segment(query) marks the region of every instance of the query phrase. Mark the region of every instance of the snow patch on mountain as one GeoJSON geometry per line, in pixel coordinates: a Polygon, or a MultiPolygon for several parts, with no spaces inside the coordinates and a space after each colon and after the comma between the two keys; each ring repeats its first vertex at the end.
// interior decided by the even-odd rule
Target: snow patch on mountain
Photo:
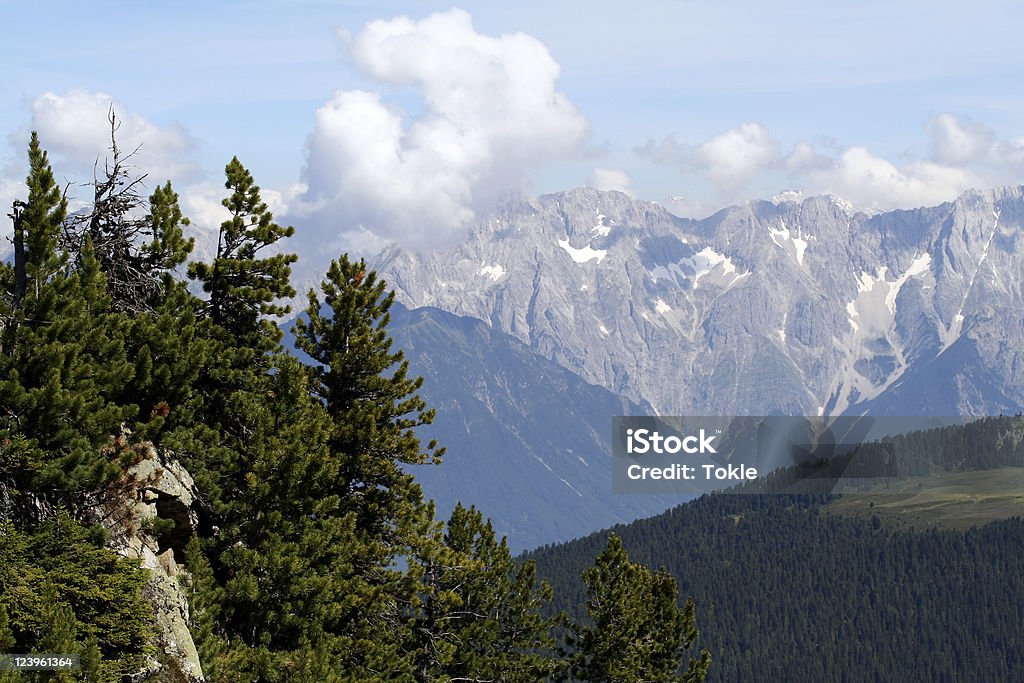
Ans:
{"type": "Polygon", "coordinates": [[[719,286],[728,287],[747,277],[750,273],[739,273],[731,258],[720,253],[710,247],[706,247],[686,260],[694,270],[694,289],[698,288],[700,280],[706,276],[713,276],[708,280],[714,280],[719,286]]]}
{"type": "Polygon", "coordinates": [[[479,275],[488,277],[493,281],[498,281],[505,273],[504,268],[498,264],[492,265],[485,265],[479,270],[479,275]]]}
{"type": "Polygon", "coordinates": [[[588,245],[582,248],[575,248],[571,246],[568,239],[563,240],[558,240],[558,245],[569,254],[573,261],[579,264],[584,264],[595,258],[599,264],[607,254],[607,250],[597,250],[588,245]]]}
{"type": "Polygon", "coordinates": [[[848,215],[852,215],[855,211],[855,206],[849,201],[840,197],[830,196],[832,204],[840,209],[848,215]]]}
{"type": "MultiPolygon", "coordinates": [[[[726,289],[742,281],[749,276],[750,272],[740,272],[731,258],[720,253],[708,246],[691,256],[682,258],[678,261],[652,267],[647,273],[654,284],[663,279],[670,281],[678,287],[685,280],[692,280],[694,290],[698,289],[702,279],[721,288],[726,289]]],[[[682,244],[686,244],[686,240],[680,240],[682,244]]]]}
{"type": "Polygon", "coordinates": [[[893,384],[906,370],[907,362],[900,337],[896,330],[897,300],[904,286],[911,278],[929,279],[931,272],[931,254],[918,252],[909,267],[899,276],[889,281],[888,266],[877,267],[874,275],[864,271],[858,276],[858,295],[845,305],[852,334],[845,342],[846,362],[840,376],[831,412],[835,414],[846,410],[853,402],[873,398],[893,384]]]}
{"type": "Polygon", "coordinates": [[[799,231],[792,232],[783,219],[780,223],[781,227],[777,228],[769,226],[769,234],[773,242],[796,259],[799,265],[804,266],[804,255],[808,246],[808,242],[799,231]]]}
{"type": "Polygon", "coordinates": [[[770,201],[776,205],[787,203],[800,203],[804,198],[803,192],[798,190],[785,190],[772,197],[770,201]]]}
{"type": "Polygon", "coordinates": [[[611,224],[615,223],[612,221],[606,225],[605,221],[607,217],[599,210],[595,210],[597,214],[597,222],[591,230],[592,235],[605,237],[609,235],[611,230],[611,224]]]}

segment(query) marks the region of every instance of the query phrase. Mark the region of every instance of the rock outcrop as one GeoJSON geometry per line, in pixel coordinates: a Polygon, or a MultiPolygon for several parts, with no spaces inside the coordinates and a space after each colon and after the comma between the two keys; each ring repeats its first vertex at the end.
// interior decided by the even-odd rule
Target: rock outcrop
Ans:
{"type": "Polygon", "coordinates": [[[124,556],[141,560],[142,567],[150,572],[143,591],[144,597],[152,604],[157,628],[157,645],[163,655],[149,663],[149,667],[133,676],[134,681],[140,682],[152,679],[165,665],[176,668],[179,674],[171,679],[199,683],[205,680],[196,647],[189,630],[189,605],[181,580],[187,575],[180,563],[185,545],[194,533],[198,519],[195,507],[198,492],[191,476],[177,460],[147,444],[128,446],[125,433],[114,442],[114,447],[131,448],[138,454],[138,462],[128,471],[115,496],[97,509],[98,520],[111,532],[111,547],[124,556]]]}

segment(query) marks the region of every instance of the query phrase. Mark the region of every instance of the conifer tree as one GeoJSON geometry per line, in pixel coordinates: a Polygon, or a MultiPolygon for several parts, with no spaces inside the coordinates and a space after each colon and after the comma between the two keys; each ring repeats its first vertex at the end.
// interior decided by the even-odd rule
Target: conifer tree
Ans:
{"type": "Polygon", "coordinates": [[[149,210],[146,218],[148,241],[140,247],[140,261],[144,264],[145,272],[156,284],[146,290],[149,294],[142,311],[132,317],[131,328],[126,337],[126,351],[135,364],[134,376],[120,399],[139,405],[140,413],[135,429],[138,438],[160,441],[163,431],[183,428],[190,432],[204,403],[199,394],[198,380],[204,368],[209,366],[214,349],[198,328],[196,316],[201,303],[187,288],[186,283],[175,277],[174,271],[186,261],[194,246],[194,239],[184,237],[183,228],[190,222],[182,214],[177,195],[168,182],[156,188],[149,198],[149,210]]]}
{"type": "MultiPolygon", "coordinates": [[[[121,675],[139,669],[150,635],[151,607],[142,599],[141,590],[145,578],[136,561],[130,561],[102,546],[102,537],[97,528],[83,527],[59,509],[53,519],[23,531],[7,520],[0,520],[0,652],[43,652],[80,654],[83,666],[74,680],[119,680],[121,675]],[[4,612],[7,616],[7,627],[2,626],[4,612]]],[[[73,680],[67,676],[57,676],[54,680],[73,680]]]]}
{"type": "Polygon", "coordinates": [[[195,333],[202,340],[195,350],[204,360],[193,383],[192,399],[188,412],[194,424],[174,435],[171,443],[189,455],[185,460],[200,487],[206,491],[214,518],[210,523],[220,525],[217,516],[225,513],[219,505],[238,492],[222,491],[223,470],[238,469],[234,461],[251,457],[244,453],[251,444],[252,426],[244,406],[269,390],[265,387],[272,358],[283,334],[268,316],[282,315],[291,310],[277,300],[295,294],[289,283],[290,266],[297,258],[292,254],[264,254],[277,248],[277,241],[294,233],[294,229],[276,224],[253,179],[236,157],[226,166],[226,187],[231,193],[221,202],[231,215],[219,228],[217,253],[211,263],[191,262],[188,269],[189,277],[200,282],[209,298],[195,308],[200,321],[195,333]]]}
{"type": "Polygon", "coordinates": [[[393,351],[387,328],[393,296],[373,272],[368,272],[364,261],[352,262],[345,255],[331,264],[322,286],[323,303],[315,292],[309,292],[308,321],[298,320],[295,330],[296,345],[316,362],[311,391],[324,406],[331,421],[326,446],[336,470],[337,515],[351,515],[358,552],[352,559],[352,572],[363,584],[353,595],[341,629],[366,649],[366,656],[352,666],[371,666],[370,661],[389,662],[394,676],[406,667],[407,657],[388,651],[401,641],[400,627],[416,599],[418,578],[414,570],[400,572],[395,561],[407,561],[418,546],[429,539],[434,529],[432,506],[424,502],[421,488],[403,466],[436,461],[444,451],[431,442],[424,451],[413,429],[431,422],[434,416],[417,393],[423,379],[408,377],[408,365],[400,351],[393,351]]]}
{"type": "MultiPolygon", "coordinates": [[[[408,363],[400,350],[392,351],[392,341],[387,332],[394,295],[372,271],[367,272],[365,261],[351,262],[346,255],[331,263],[322,287],[324,303],[312,289],[308,294],[307,320],[298,319],[295,329],[296,346],[315,360],[313,391],[324,403],[334,423],[329,444],[332,453],[342,460],[343,497],[356,513],[358,526],[377,542],[394,547],[409,547],[407,534],[421,530],[422,512],[426,511],[418,484],[401,466],[438,462],[444,451],[431,441],[424,451],[413,429],[432,423],[434,413],[417,394],[423,379],[408,377],[408,363]],[[404,523],[417,518],[410,527],[404,523]]],[[[390,552],[385,550],[379,559],[386,559],[390,552]]]]}
{"type": "Polygon", "coordinates": [[[294,228],[280,226],[273,221],[273,215],[261,198],[260,189],[249,172],[235,156],[226,167],[226,188],[232,192],[221,202],[230,213],[230,218],[222,223],[219,230],[217,252],[212,264],[197,262],[190,264],[189,276],[201,282],[209,297],[204,313],[216,326],[225,330],[241,345],[265,353],[274,349],[280,339],[280,330],[265,316],[284,315],[290,311],[289,307],[275,303],[278,299],[292,296],[296,293],[289,283],[291,265],[298,258],[293,254],[260,255],[281,239],[293,235],[294,228]]]}
{"type": "Polygon", "coordinates": [[[150,241],[145,244],[142,249],[147,265],[151,271],[166,277],[185,262],[194,248],[194,238],[184,238],[183,227],[189,225],[189,219],[183,215],[180,207],[178,194],[173,190],[171,182],[167,181],[163,186],[158,186],[149,197],[149,210],[147,219],[150,241]]]}
{"type": "Polygon", "coordinates": [[[101,270],[107,278],[107,285],[114,309],[136,313],[149,310],[163,283],[162,275],[183,262],[191,250],[191,240],[184,240],[180,226],[187,223],[177,208],[177,197],[170,188],[170,183],[158,188],[150,198],[151,210],[145,213],[141,189],[146,175],[132,175],[130,163],[135,151],[123,156],[115,135],[120,124],[111,108],[108,118],[110,125],[110,158],[105,162],[102,174],[92,180],[93,201],[89,211],[73,216],[63,234],[64,247],[71,253],[79,252],[86,238],[91,240],[101,270]]]}
{"type": "Polygon", "coordinates": [[[4,331],[4,352],[0,357],[0,434],[13,442],[21,443],[22,465],[14,475],[20,489],[62,495],[72,507],[84,503],[84,497],[120,475],[123,464],[102,449],[124,422],[136,413],[135,405],[119,405],[110,396],[126,385],[133,372],[122,343],[127,319],[110,309],[110,300],[89,240],[74,265],[58,249],[58,235],[66,204],[37,136],[33,134],[29,147],[28,201],[24,203],[19,219],[23,233],[24,290],[18,283],[22,276],[17,273],[4,284],[13,287],[6,300],[11,303],[4,331]]]}
{"type": "Polygon", "coordinates": [[[40,608],[40,618],[39,641],[37,647],[49,652],[70,652],[76,649],[78,630],[73,610],[61,600],[56,588],[52,581],[47,580],[43,584],[39,602],[40,608]]]}
{"type": "Polygon", "coordinates": [[[63,265],[64,260],[57,250],[58,239],[67,211],[67,201],[55,180],[46,151],[42,150],[37,133],[32,131],[28,151],[30,171],[27,179],[28,201],[15,201],[11,217],[13,221],[14,268],[7,279],[8,290],[6,300],[3,341],[3,353],[8,356],[12,354],[18,330],[23,319],[33,313],[32,307],[26,307],[26,297],[30,294],[38,298],[42,287],[63,265]]]}
{"type": "Polygon", "coordinates": [[[704,649],[697,658],[691,658],[685,671],[680,672],[685,651],[691,647],[698,635],[693,601],[689,599],[682,610],[677,605],[677,585],[674,577],[664,571],[653,572],[644,565],[631,562],[618,536],[611,533],[606,549],[598,555],[593,566],[582,573],[588,594],[587,608],[591,624],[576,628],[577,634],[571,641],[578,648],[572,660],[572,675],[575,680],[609,683],[698,683],[704,680],[710,665],[710,654],[704,649]]]}
{"type": "Polygon", "coordinates": [[[415,672],[418,681],[453,680],[494,680],[529,683],[545,679],[562,668],[554,655],[552,631],[559,623],[559,618],[546,618],[541,614],[553,596],[549,585],[538,582],[533,562],[518,563],[513,559],[505,539],[497,540],[490,521],[485,521],[480,511],[458,504],[452,514],[440,543],[427,545],[417,556],[421,577],[420,603],[410,627],[411,640],[417,654],[415,672]]]}
{"type": "MultiPolygon", "coordinates": [[[[341,495],[340,462],[328,450],[331,422],[323,406],[309,391],[309,371],[292,356],[278,354],[264,395],[249,394],[244,405],[252,430],[250,446],[236,458],[222,462],[218,471],[221,481],[220,527],[216,536],[190,548],[190,565],[194,567],[194,617],[210,680],[232,680],[227,672],[262,681],[280,680],[287,670],[319,671],[318,677],[292,680],[373,680],[382,671],[401,673],[405,664],[399,641],[373,620],[395,610],[395,596],[387,591],[395,582],[382,583],[355,568],[364,548],[355,531],[354,514],[348,511],[341,495]]],[[[391,673],[378,679],[391,680],[391,673]]]]}

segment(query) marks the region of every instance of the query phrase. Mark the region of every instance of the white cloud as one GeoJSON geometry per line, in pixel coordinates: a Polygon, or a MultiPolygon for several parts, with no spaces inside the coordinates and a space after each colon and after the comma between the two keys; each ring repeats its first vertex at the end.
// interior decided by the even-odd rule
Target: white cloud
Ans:
{"type": "Polygon", "coordinates": [[[421,248],[453,239],[472,221],[476,211],[511,190],[522,188],[532,171],[548,162],[578,155],[589,132],[587,121],[555,86],[561,70],[541,41],[521,33],[493,37],[477,33],[467,12],[455,9],[416,22],[405,17],[369,23],[355,37],[344,34],[355,68],[385,86],[411,88],[422,99],[423,111],[413,115],[384,102],[378,93],[359,90],[340,90],[316,112],[314,129],[309,139],[304,179],[309,187],[294,208],[334,235],[351,230],[421,248]]]}
{"type": "Polygon", "coordinates": [[[756,122],[743,124],[710,139],[694,149],[691,163],[698,170],[704,173],[718,186],[729,189],[745,185],[755,173],[779,164],[781,158],[778,143],[772,139],[766,127],[756,122]]]}
{"type": "Polygon", "coordinates": [[[873,155],[864,147],[853,147],[844,151],[832,169],[813,173],[809,178],[812,192],[833,194],[849,200],[857,207],[875,209],[910,208],[938,204],[952,199],[970,187],[980,185],[981,179],[966,169],[924,161],[913,162],[900,167],[882,158],[873,155]]]}
{"type": "Polygon", "coordinates": [[[117,132],[117,141],[123,155],[139,148],[131,163],[144,173],[148,173],[153,186],[167,179],[180,179],[194,175],[197,169],[192,157],[194,141],[180,125],[158,125],[140,115],[132,113],[121,103],[108,94],[76,88],[62,96],[48,91],[30,103],[31,122],[11,140],[24,150],[30,129],[38,131],[41,144],[54,158],[57,174],[91,177],[93,166],[98,160],[100,167],[110,154],[110,126],[107,115],[112,106],[120,125],[117,132]]]}
{"type": "Polygon", "coordinates": [[[926,125],[926,129],[931,139],[931,157],[935,162],[947,164],[962,164],[985,159],[991,153],[995,140],[994,131],[987,127],[970,119],[961,119],[950,113],[946,113],[930,118],[926,125]]]}
{"type": "Polygon", "coordinates": [[[1004,178],[996,182],[1012,182],[1024,168],[1024,139],[1000,140],[990,127],[966,117],[959,117],[949,113],[945,113],[931,118],[926,125],[926,130],[930,138],[931,158],[940,164],[984,166],[1001,177],[1011,173],[1010,179],[1004,178]]]}
{"type": "Polygon", "coordinates": [[[708,178],[720,191],[729,194],[744,186],[759,172],[779,166],[784,161],[777,142],[773,139],[764,125],[756,122],[748,122],[728,130],[696,145],[681,144],[671,135],[657,143],[650,141],[636,152],[661,164],[679,166],[685,171],[698,174],[708,178]]]}
{"type": "MultiPolygon", "coordinates": [[[[6,214],[14,199],[25,195],[24,179],[27,173],[26,150],[31,130],[38,131],[42,148],[48,152],[58,182],[85,182],[92,179],[95,165],[102,171],[103,162],[111,156],[110,126],[107,114],[112,106],[118,119],[117,142],[123,155],[139,150],[127,163],[139,174],[149,173],[147,186],[152,187],[169,178],[179,179],[193,176],[198,171],[192,156],[194,142],[185,130],[178,125],[162,126],[132,112],[108,94],[75,88],[62,95],[47,91],[28,104],[30,118],[27,124],[8,136],[12,154],[11,159],[0,172],[0,207],[4,208],[0,222],[0,254],[10,250],[6,240],[11,230],[6,214]]],[[[69,192],[69,209],[74,210],[82,206],[87,197],[73,188],[69,192]]]]}
{"type": "Polygon", "coordinates": [[[791,152],[785,158],[785,169],[795,172],[818,170],[824,170],[832,167],[834,163],[832,159],[819,153],[812,144],[805,141],[801,141],[796,144],[791,152]]]}
{"type": "Polygon", "coordinates": [[[621,170],[601,168],[595,168],[587,181],[587,186],[601,191],[613,190],[622,192],[628,195],[632,196],[632,191],[630,190],[631,180],[629,176],[621,170]]]}
{"type": "MultiPolygon", "coordinates": [[[[1024,139],[1000,140],[992,129],[973,120],[946,113],[930,118],[925,126],[929,144],[929,157],[905,160],[898,163],[876,155],[863,146],[853,146],[826,154],[807,141],[798,141],[785,156],[766,127],[758,123],[746,123],[695,145],[680,145],[671,135],[656,143],[651,141],[636,151],[658,163],[677,166],[686,173],[697,175],[711,182],[719,191],[721,198],[734,202],[752,198],[746,190],[755,185],[762,194],[764,189],[785,179],[786,185],[799,187],[807,194],[833,194],[852,201],[858,208],[884,210],[932,205],[951,200],[969,188],[1019,183],[1024,167],[1024,139]]],[[[666,206],[679,215],[697,216],[706,203],[683,202],[674,197],[666,206]]]]}
{"type": "Polygon", "coordinates": [[[188,186],[179,192],[181,208],[184,214],[189,217],[191,223],[198,229],[212,231],[216,231],[222,223],[230,218],[228,210],[223,206],[222,202],[226,195],[226,190],[223,183],[211,182],[203,182],[188,186]]]}
{"type": "Polygon", "coordinates": [[[276,221],[283,224],[284,219],[296,200],[309,189],[304,183],[293,183],[282,190],[278,190],[270,188],[261,188],[261,198],[275,217],[276,221]]]}

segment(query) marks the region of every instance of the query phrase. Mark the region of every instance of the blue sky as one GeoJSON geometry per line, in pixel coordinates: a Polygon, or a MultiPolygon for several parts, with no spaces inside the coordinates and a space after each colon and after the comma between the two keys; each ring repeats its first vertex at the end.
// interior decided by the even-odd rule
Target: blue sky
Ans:
{"type": "Polygon", "coordinates": [[[654,2],[466,3],[405,2],[0,2],[6,37],[0,44],[0,128],[8,137],[0,149],[0,198],[8,205],[24,175],[24,147],[29,129],[38,128],[61,176],[84,181],[104,147],[104,114],[111,99],[125,122],[121,133],[128,145],[143,143],[138,165],[157,179],[172,177],[188,212],[201,227],[216,225],[223,165],[236,153],[251,170],[281,217],[303,228],[319,249],[371,248],[393,239],[419,248],[453,239],[500,198],[588,185],[627,190],[639,198],[657,200],[682,215],[705,215],[727,204],[791,189],[838,194],[865,208],[885,209],[938,203],[969,187],[1020,183],[1024,169],[1023,9],[1015,2],[756,2],[745,0],[654,2]]]}

